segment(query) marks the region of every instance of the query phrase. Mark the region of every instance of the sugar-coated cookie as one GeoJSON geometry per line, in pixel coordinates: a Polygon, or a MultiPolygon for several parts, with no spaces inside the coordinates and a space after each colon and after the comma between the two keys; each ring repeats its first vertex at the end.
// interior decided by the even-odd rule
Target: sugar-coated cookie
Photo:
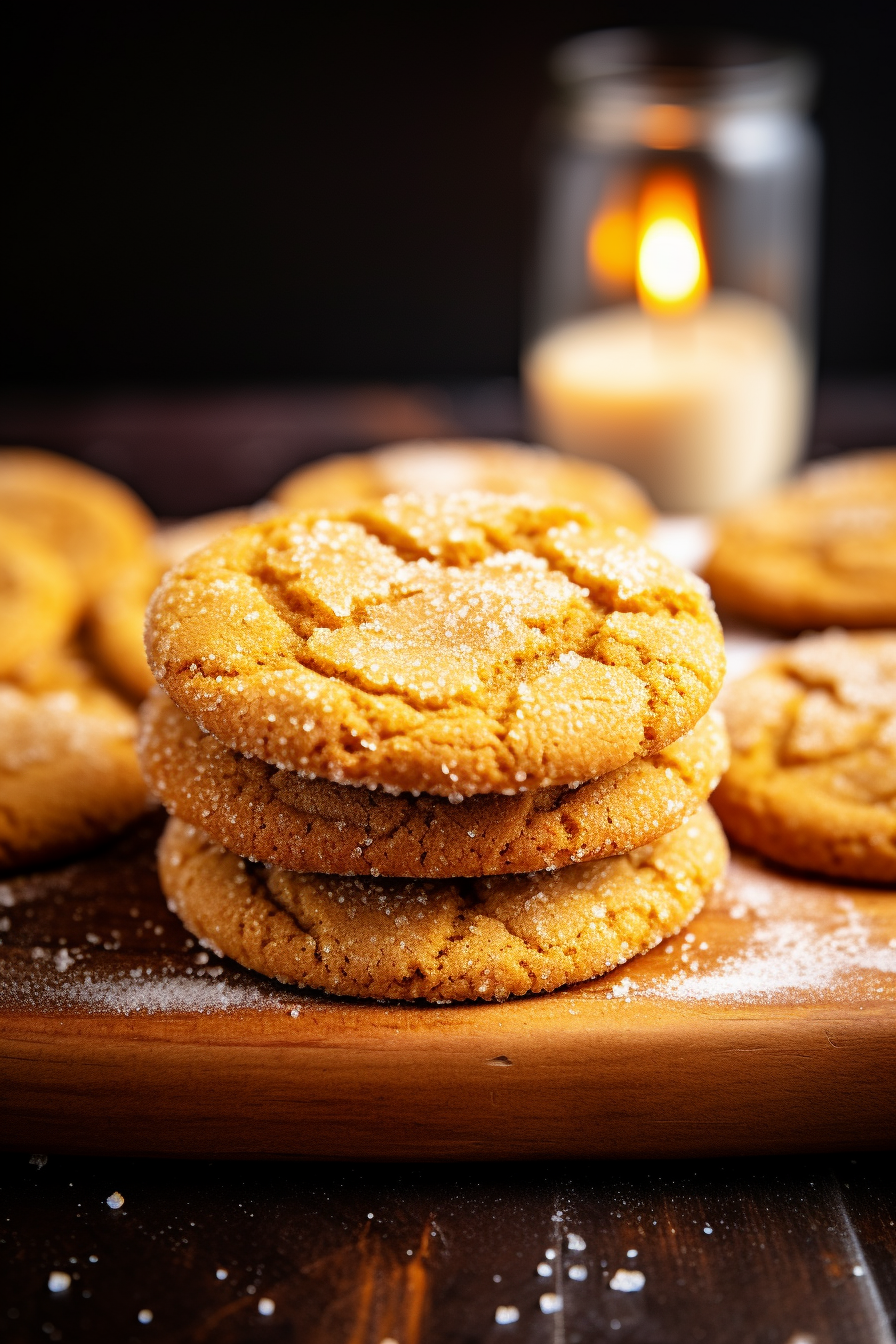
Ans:
{"type": "Polygon", "coordinates": [[[775,655],[754,673],[726,688],[721,699],[732,740],[732,764],[713,797],[714,804],[731,838],[787,865],[840,877],[887,882],[896,882],[896,633],[854,634],[831,632],[821,636],[804,637],[775,655]]]}
{"type": "Polygon", "coordinates": [[[0,682],[0,868],[7,869],[44,863],[81,852],[121,830],[147,806],[147,791],[139,770],[134,745],[136,722],[133,711],[99,682],[87,665],[65,655],[33,660],[17,681],[0,682]]]}
{"type": "Polygon", "coordinates": [[[856,628],[896,625],[896,450],[857,454],[818,464],[773,494],[728,516],[720,523],[714,551],[704,571],[719,605],[780,628],[793,630],[834,625],[856,628]]]}
{"type": "Polygon", "coordinates": [[[301,510],[339,507],[348,501],[375,500],[390,494],[451,494],[473,490],[499,494],[527,493],[541,500],[564,499],[587,507],[607,521],[644,535],[655,518],[653,509],[640,487],[629,477],[614,468],[543,448],[496,440],[459,439],[438,441],[416,440],[388,445],[366,453],[331,456],[298,469],[275,489],[272,496],[284,509],[301,510]]]}
{"type": "Polygon", "coordinates": [[[471,494],[438,498],[396,497],[330,514],[289,515],[237,529],[169,571],[149,604],[146,648],[155,677],[181,709],[232,749],[310,776],[453,797],[580,783],[669,745],[697,724],[716,696],[725,670],[722,634],[704,586],[625,530],[603,526],[585,509],[516,497],[471,494]]]}
{"type": "Polygon", "coordinates": [[[57,648],[68,638],[80,614],[80,593],[63,562],[25,527],[0,515],[0,676],[8,676],[33,655],[57,648]]]}
{"type": "Polygon", "coordinates": [[[170,906],[193,934],[220,953],[273,978],[338,995],[407,1000],[499,1000],[591,979],[649,949],[690,921],[726,868],[727,845],[711,809],[705,805],[684,825],[659,841],[622,856],[574,865],[551,873],[438,882],[408,882],[295,873],[248,863],[212,842],[202,831],[174,818],[169,821],[159,846],[159,874],[170,906]]]}
{"type": "Polygon", "coordinates": [[[55,454],[31,448],[0,448],[0,519],[17,521],[66,562],[80,587],[83,605],[87,606],[115,577],[120,570],[141,558],[154,525],[150,514],[131,491],[120,482],[81,463],[55,454]]]}
{"type": "Polygon", "coordinates": [[[142,706],[138,752],[148,785],[173,815],[201,827],[212,839],[242,856],[297,871],[432,879],[533,871],[620,853],[652,841],[680,825],[708,797],[728,763],[727,738],[721,716],[713,710],[691,732],[651,758],[640,758],[574,790],[561,787],[512,795],[482,795],[454,803],[433,795],[394,794],[305,778],[232,751],[185,716],[159,689],[142,706]]]}

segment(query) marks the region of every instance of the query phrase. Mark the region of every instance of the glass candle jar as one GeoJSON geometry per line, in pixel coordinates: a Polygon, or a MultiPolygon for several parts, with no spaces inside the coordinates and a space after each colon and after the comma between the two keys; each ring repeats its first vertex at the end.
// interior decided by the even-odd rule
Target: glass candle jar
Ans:
{"type": "Polygon", "coordinates": [[[557,448],[615,463],[639,478],[661,508],[676,511],[712,510],[742,502],[788,471],[803,448],[812,388],[814,303],[821,154],[818,138],[806,115],[815,82],[814,64],[804,56],[740,38],[687,38],[620,29],[576,38],[554,53],[553,72],[562,92],[543,181],[534,278],[522,372],[530,419],[535,437],[557,448]]]}

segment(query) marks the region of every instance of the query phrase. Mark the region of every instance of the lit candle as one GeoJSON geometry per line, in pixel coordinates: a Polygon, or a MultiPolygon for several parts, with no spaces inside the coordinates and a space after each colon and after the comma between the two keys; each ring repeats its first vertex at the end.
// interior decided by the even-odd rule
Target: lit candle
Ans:
{"type": "Polygon", "coordinates": [[[592,268],[615,280],[625,274],[625,247],[631,246],[638,299],[558,326],[541,337],[527,353],[522,373],[537,437],[554,447],[611,462],[639,478],[661,508],[678,511],[713,510],[747,499],[787,471],[797,457],[803,437],[809,388],[808,363],[789,325],[773,306],[747,295],[709,291],[709,277],[693,189],[681,175],[666,173],[644,191],[636,221],[617,209],[596,220],[587,244],[592,268]]]}

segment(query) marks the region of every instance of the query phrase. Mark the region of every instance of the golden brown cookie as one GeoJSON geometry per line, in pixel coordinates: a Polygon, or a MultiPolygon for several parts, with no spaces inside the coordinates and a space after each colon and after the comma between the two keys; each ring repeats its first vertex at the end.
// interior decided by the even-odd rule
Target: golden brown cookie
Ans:
{"type": "Polygon", "coordinates": [[[638,759],[575,790],[558,787],[507,796],[482,794],[455,804],[434,795],[394,794],[309,779],[233,752],[185,716],[159,689],[142,706],[138,752],[148,785],[173,815],[201,827],[211,838],[237,854],[297,871],[430,879],[534,871],[617,854],[655,840],[681,824],[708,797],[728,763],[727,739],[720,714],[713,710],[691,732],[655,756],[638,759]]]}
{"type": "Polygon", "coordinates": [[[169,821],[159,846],[159,874],[170,907],[194,934],[217,952],[276,979],[335,994],[379,999],[498,1000],[588,980],[653,947],[690,921],[726,868],[727,848],[720,827],[706,804],[690,820],[662,840],[622,856],[570,866],[552,873],[438,882],[408,882],[295,873],[251,864],[215,844],[200,830],[176,819],[169,821]]]}
{"type": "Polygon", "coordinates": [[[896,624],[896,450],[856,454],[814,466],[773,494],[728,516],[720,522],[715,549],[704,571],[718,605],[790,631],[832,625],[861,628],[896,624]]]}
{"type": "Polygon", "coordinates": [[[147,663],[144,642],[144,629],[147,603],[165,571],[152,553],[148,552],[142,561],[124,568],[96,599],[89,612],[88,627],[91,650],[107,675],[130,697],[140,701],[156,683],[147,663]]]}
{"type": "Polygon", "coordinates": [[[169,572],[150,602],[146,649],[156,678],[183,711],[233,749],[291,770],[332,780],[458,797],[583,782],[668,745],[696,725],[716,696],[725,669],[721,632],[704,586],[622,529],[603,527],[585,509],[518,498],[471,494],[439,498],[394,497],[334,514],[285,516],[234,531],[169,572]]]}
{"type": "Polygon", "coordinates": [[[57,648],[67,639],[77,621],[80,609],[80,594],[65,565],[26,528],[0,515],[0,676],[8,676],[33,655],[57,648]]]}
{"type": "Polygon", "coordinates": [[[612,523],[645,535],[654,520],[654,511],[643,492],[632,479],[616,469],[543,448],[496,440],[463,439],[438,441],[416,440],[388,445],[367,453],[332,456],[305,466],[288,476],[272,493],[276,502],[289,510],[329,509],[353,501],[374,501],[390,494],[450,494],[474,490],[504,495],[524,492],[541,500],[561,499],[580,504],[612,523]]]}
{"type": "Polygon", "coordinates": [[[0,448],[0,518],[17,521],[66,562],[81,588],[84,606],[93,600],[118,573],[143,555],[154,521],[135,495],[123,484],[79,462],[32,448],[0,448]]]}
{"type": "Polygon", "coordinates": [[[76,854],[118,832],[147,806],[147,795],[134,750],[135,716],[131,709],[97,681],[88,667],[72,658],[60,656],[54,659],[39,659],[27,667],[20,681],[0,683],[0,869],[39,864],[76,854]]]}
{"type": "Polygon", "coordinates": [[[896,879],[896,633],[855,635],[831,631],[823,636],[803,637],[769,659],[758,671],[726,688],[722,700],[732,740],[732,763],[714,796],[713,802],[731,838],[785,864],[835,876],[893,883],[896,879]]]}

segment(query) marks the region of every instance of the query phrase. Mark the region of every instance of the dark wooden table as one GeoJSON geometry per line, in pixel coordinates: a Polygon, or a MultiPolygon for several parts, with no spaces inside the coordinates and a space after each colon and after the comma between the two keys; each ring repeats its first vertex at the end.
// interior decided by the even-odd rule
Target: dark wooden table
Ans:
{"type": "MultiPolygon", "coordinates": [[[[0,1156],[0,1339],[11,1341],[293,1341],[311,1344],[469,1344],[502,1340],[541,1344],[685,1344],[883,1344],[896,1338],[896,1180],[888,1155],[675,1162],[555,1163],[423,1166],[225,1163],[15,1155],[0,1156]],[[622,1293],[608,1286],[620,1268],[644,1274],[641,1291],[622,1293]],[[52,1293],[47,1282],[54,1271],[70,1275],[69,1287],[52,1293]],[[517,1323],[496,1324],[498,1306],[516,1307],[517,1323]],[[562,1309],[548,1314],[538,1304],[546,1292],[562,1300],[562,1309]],[[106,1200],[116,1190],[125,1198],[116,1210],[106,1200]]],[[[454,390],[257,393],[202,398],[51,400],[19,397],[0,400],[0,440],[39,443],[74,453],[129,478],[161,513],[182,514],[244,501],[260,494],[294,463],[332,448],[351,448],[410,434],[519,432],[519,410],[512,386],[495,384],[454,390]]],[[[815,438],[820,451],[896,437],[896,403],[891,390],[828,390],[815,438]]]]}
{"type": "Polygon", "coordinates": [[[469,1344],[502,1340],[535,1344],[596,1344],[601,1340],[648,1344],[880,1344],[891,1340],[896,1300],[896,1183],[886,1158],[864,1155],[855,1158],[652,1163],[408,1166],[238,1164],[51,1157],[42,1169],[21,1155],[3,1158],[0,1180],[0,1338],[11,1341],[294,1341],[298,1344],[469,1344]],[[607,1287],[617,1270],[628,1268],[644,1273],[643,1290],[624,1294],[607,1287]],[[562,1294],[563,1312],[546,1316],[538,1305],[543,1292],[562,1294]],[[47,1287],[53,1269],[71,1275],[71,1288],[55,1295],[47,1287]],[[495,1324],[499,1305],[518,1307],[518,1324],[495,1324]],[[583,1251],[567,1250],[569,1232],[585,1240],[583,1251]],[[126,1202],[116,1212],[105,1201],[117,1190],[126,1202]],[[275,1303],[272,1316],[258,1312],[263,1297],[275,1303]],[[585,1281],[569,1278],[571,1266],[585,1267],[585,1281]],[[140,1324],[139,1312],[152,1311],[152,1322],[140,1324]]]}

